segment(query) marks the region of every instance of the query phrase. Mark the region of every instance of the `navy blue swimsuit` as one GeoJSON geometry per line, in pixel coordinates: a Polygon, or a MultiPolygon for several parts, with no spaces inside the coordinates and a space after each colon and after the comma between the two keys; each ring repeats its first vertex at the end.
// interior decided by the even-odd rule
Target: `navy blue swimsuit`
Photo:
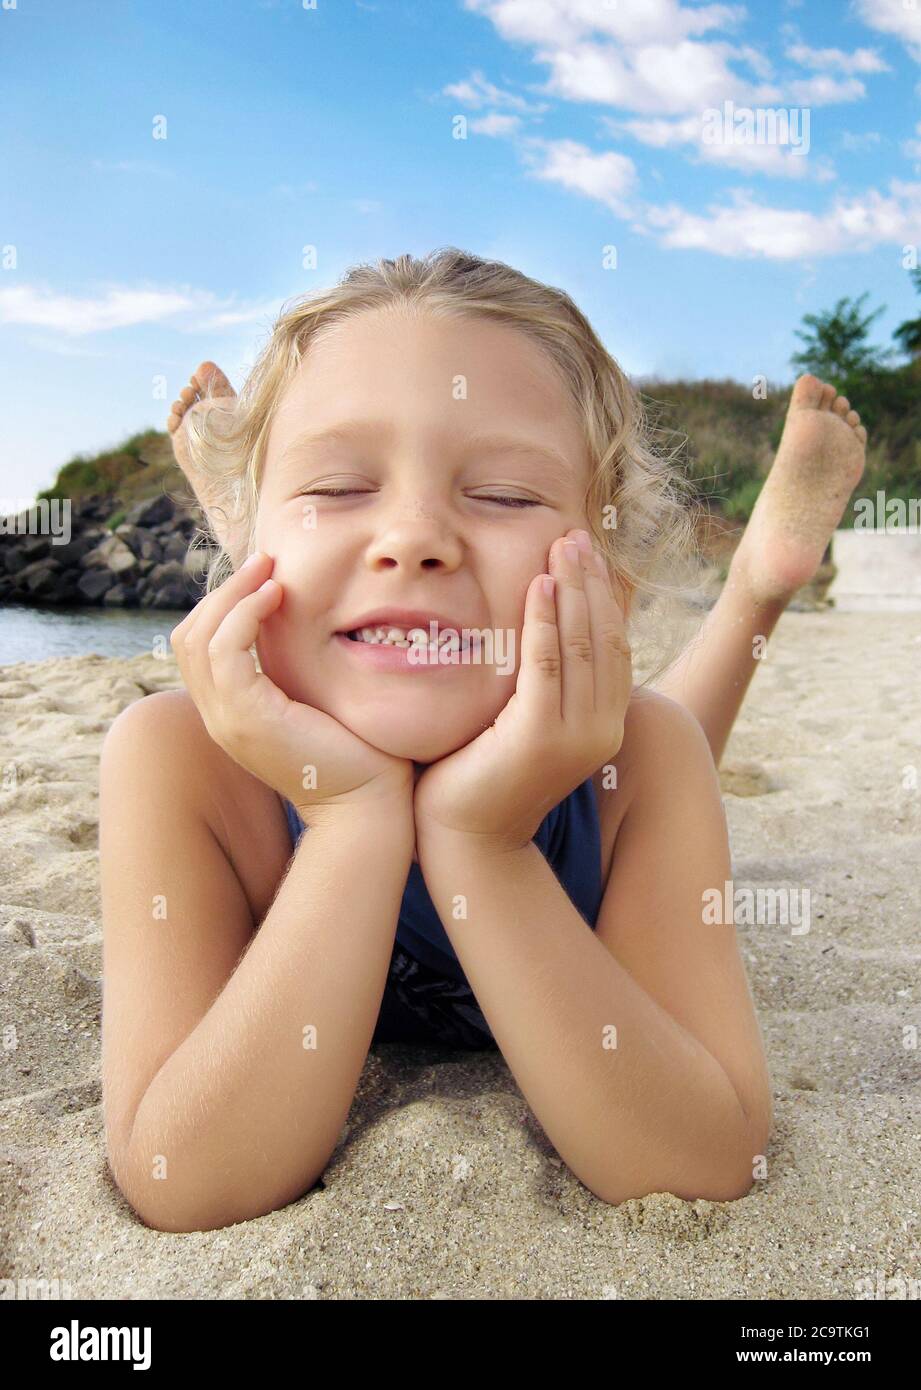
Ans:
{"type": "MultiPolygon", "coordinates": [[[[493,1048],[497,1047],[430,897],[419,865],[413,861],[404,891],[389,971],[373,1041],[437,1044],[463,1048],[493,1048]]],[[[588,924],[594,929],[602,899],[600,827],[593,781],[589,777],[547,815],[533,838],[570,898],[588,924]]],[[[297,843],[305,825],[292,804],[284,802],[293,848],[297,843]]]]}

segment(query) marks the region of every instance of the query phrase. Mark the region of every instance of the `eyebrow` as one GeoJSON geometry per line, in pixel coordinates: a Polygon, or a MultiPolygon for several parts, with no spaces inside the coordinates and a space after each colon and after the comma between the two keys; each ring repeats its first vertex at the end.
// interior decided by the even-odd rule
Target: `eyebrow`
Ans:
{"type": "MultiPolygon", "coordinates": [[[[538,441],[499,433],[483,433],[466,437],[458,448],[461,453],[482,452],[527,455],[540,458],[568,481],[573,481],[573,465],[560,451],[538,441]]],[[[284,449],[279,462],[284,463],[294,454],[311,447],[334,443],[355,443],[367,439],[379,441],[393,432],[392,423],[384,421],[364,421],[335,425],[319,431],[305,431],[296,436],[284,449]]]]}

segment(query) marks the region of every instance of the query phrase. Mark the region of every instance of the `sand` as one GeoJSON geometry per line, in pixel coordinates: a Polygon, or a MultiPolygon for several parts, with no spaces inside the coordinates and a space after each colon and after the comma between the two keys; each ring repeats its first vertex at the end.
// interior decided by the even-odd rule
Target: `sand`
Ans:
{"type": "Polygon", "coordinates": [[[788,611],[775,633],[729,746],[722,780],[733,845],[734,885],[810,888],[811,929],[798,936],[781,924],[738,928],[775,1082],[775,1126],[765,1175],[741,1201],[687,1203],[665,1193],[611,1207],[593,1197],[554,1154],[501,1057],[385,1045],[372,1052],[322,1188],[265,1217],[211,1233],[171,1234],[146,1229],[115,1188],[106,1168],[100,1081],[101,942],[97,850],[98,758],[103,734],[117,711],[146,692],[180,684],[173,659],[80,657],[0,668],[0,799],[3,867],[0,882],[2,1097],[0,1104],[0,1280],[59,1280],[74,1298],[858,1298],[868,1280],[919,1278],[921,1051],[904,1046],[906,1028],[921,1029],[919,915],[921,864],[921,615],[788,611]]]}

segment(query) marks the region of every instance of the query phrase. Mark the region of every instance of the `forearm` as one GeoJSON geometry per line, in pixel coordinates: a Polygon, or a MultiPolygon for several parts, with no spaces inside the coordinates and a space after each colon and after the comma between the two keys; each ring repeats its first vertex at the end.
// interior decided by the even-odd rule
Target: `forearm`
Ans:
{"type": "Polygon", "coordinates": [[[699,721],[709,742],[715,763],[719,766],[726,744],[752,678],[763,655],[758,637],[766,641],[784,610],[785,602],[762,603],[755,599],[743,574],[731,571],[715,606],[708,612],[699,632],[656,683],[656,689],[690,710],[699,721]]]}
{"type": "Polygon", "coordinates": [[[413,853],[412,807],[338,810],[329,821],[315,824],[303,835],[271,907],[234,972],[199,1024],[161,1067],[138,1106],[128,1147],[129,1199],[147,1223],[169,1230],[209,1229],[252,1218],[285,1204],[312,1187],[332,1152],[348,1112],[374,1030],[387,973],[401,901],[413,853]]]}
{"type": "Polygon", "coordinates": [[[525,1097],[559,1154],[583,1183],[604,1200],[618,1202],[654,1191],[726,1200],[742,1195],[751,1186],[753,1136],[734,1088],[716,1059],[635,983],[578,913],[536,845],[511,852],[493,852],[461,838],[443,835],[420,842],[420,861],[429,892],[493,1034],[525,1097]],[[454,918],[456,895],[461,895],[467,918],[454,918]]]}

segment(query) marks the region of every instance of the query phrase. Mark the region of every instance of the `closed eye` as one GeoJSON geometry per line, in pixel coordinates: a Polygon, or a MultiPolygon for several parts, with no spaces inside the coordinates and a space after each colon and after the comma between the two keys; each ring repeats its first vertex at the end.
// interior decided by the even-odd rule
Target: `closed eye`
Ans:
{"type": "Polygon", "coordinates": [[[336,497],[334,496],[357,495],[363,495],[369,492],[369,489],[362,490],[342,489],[328,489],[324,490],[316,489],[305,489],[298,495],[314,495],[336,497]]]}
{"type": "MultiPolygon", "coordinates": [[[[513,507],[522,507],[543,505],[537,500],[525,498],[505,496],[507,497],[477,497],[472,499],[491,502],[501,505],[513,507]]],[[[357,490],[341,489],[315,489],[305,490],[299,495],[315,495],[333,497],[352,495],[367,495],[370,490],[357,490]]]]}
{"type": "Polygon", "coordinates": [[[542,504],[535,499],[522,498],[518,497],[478,497],[473,500],[487,501],[507,506],[520,507],[537,506],[542,504]]]}

